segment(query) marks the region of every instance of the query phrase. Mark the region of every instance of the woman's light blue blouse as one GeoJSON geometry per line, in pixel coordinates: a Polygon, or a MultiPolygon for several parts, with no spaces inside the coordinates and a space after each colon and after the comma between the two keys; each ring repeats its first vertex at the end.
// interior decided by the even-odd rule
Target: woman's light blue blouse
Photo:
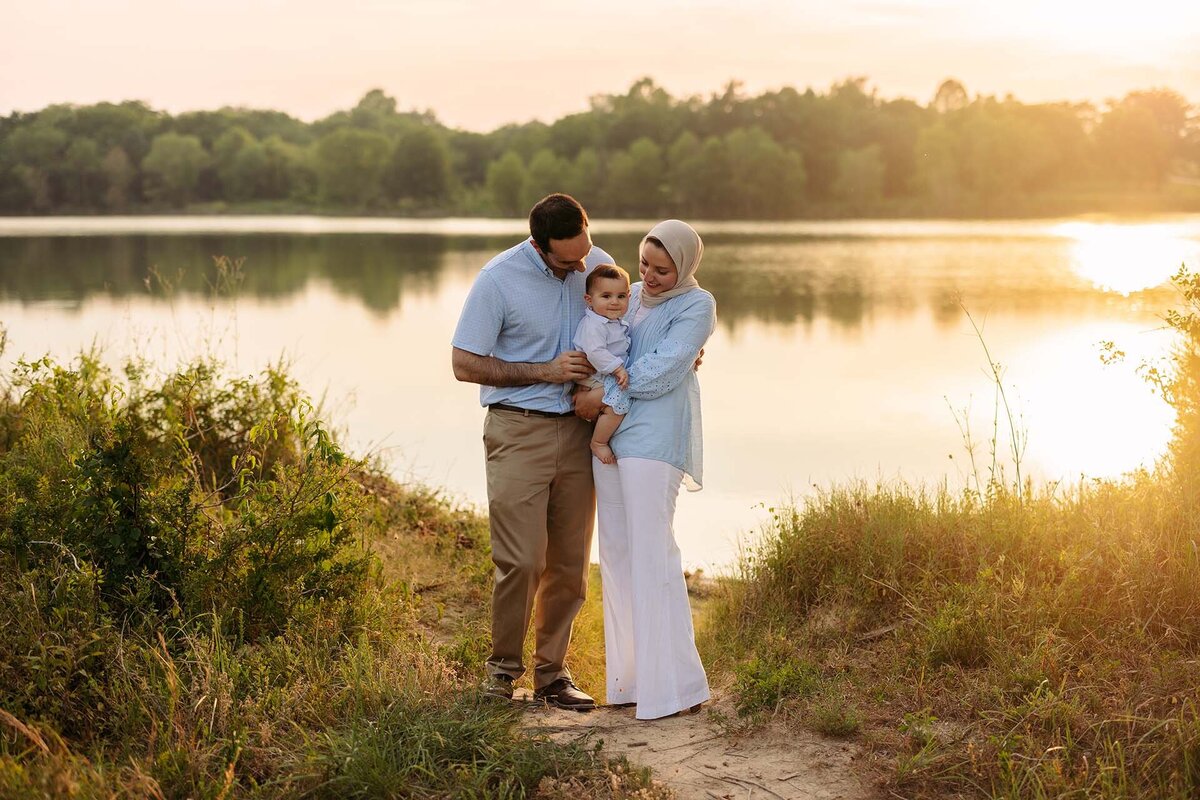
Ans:
{"type": "Polygon", "coordinates": [[[699,288],[670,299],[651,309],[640,322],[633,323],[642,288],[640,281],[632,286],[627,320],[632,323],[628,365],[629,381],[627,389],[621,390],[612,376],[606,376],[604,402],[616,411],[627,415],[609,444],[618,458],[633,457],[664,461],[683,470],[688,490],[698,490],[702,483],[702,436],[700,390],[693,362],[715,328],[715,300],[709,292],[699,288]]]}

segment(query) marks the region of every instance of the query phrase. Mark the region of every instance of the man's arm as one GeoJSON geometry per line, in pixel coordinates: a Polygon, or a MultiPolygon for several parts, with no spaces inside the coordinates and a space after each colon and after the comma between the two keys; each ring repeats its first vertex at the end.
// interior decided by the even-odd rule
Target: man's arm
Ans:
{"type": "Polygon", "coordinates": [[[587,378],[593,371],[584,354],[578,351],[567,351],[548,362],[509,362],[490,356],[483,356],[455,347],[452,351],[452,367],[456,379],[460,381],[498,387],[524,386],[539,383],[567,383],[587,378]]]}

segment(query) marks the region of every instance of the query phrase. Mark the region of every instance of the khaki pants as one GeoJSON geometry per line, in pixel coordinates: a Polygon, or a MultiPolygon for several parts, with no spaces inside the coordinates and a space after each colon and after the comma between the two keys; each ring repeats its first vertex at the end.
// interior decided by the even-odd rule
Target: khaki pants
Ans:
{"type": "Polygon", "coordinates": [[[560,677],[569,676],[565,663],[573,622],[584,601],[594,516],[594,488],[589,443],[593,425],[576,417],[547,418],[504,410],[489,410],[485,418],[484,435],[492,552],[495,574],[492,610],[492,654],[487,663],[488,674],[505,674],[518,679],[525,671],[521,650],[536,600],[534,674],[535,689],[541,689],[560,677]]]}

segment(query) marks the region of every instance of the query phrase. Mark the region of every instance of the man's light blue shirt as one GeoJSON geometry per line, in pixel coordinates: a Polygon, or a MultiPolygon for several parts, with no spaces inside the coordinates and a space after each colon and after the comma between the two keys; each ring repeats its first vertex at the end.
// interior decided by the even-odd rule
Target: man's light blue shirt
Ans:
{"type": "MultiPolygon", "coordinates": [[[[516,363],[537,363],[551,361],[563,352],[573,349],[572,338],[586,309],[584,294],[587,273],[597,265],[614,263],[607,253],[594,245],[585,260],[586,272],[571,272],[562,280],[557,278],[528,240],[499,254],[484,266],[468,294],[452,342],[454,347],[479,355],[516,363]]],[[[480,401],[483,406],[502,403],[532,410],[562,413],[572,410],[571,395],[573,384],[539,383],[527,386],[503,387],[480,386],[480,401]]]]}

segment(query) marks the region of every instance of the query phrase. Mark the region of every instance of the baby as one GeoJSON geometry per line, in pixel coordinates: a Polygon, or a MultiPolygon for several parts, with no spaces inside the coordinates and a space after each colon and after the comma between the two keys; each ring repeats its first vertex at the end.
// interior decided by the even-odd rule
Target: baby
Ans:
{"type": "MultiPolygon", "coordinates": [[[[622,319],[628,307],[630,284],[629,274],[619,266],[607,264],[595,267],[587,276],[585,287],[585,300],[588,307],[575,333],[574,346],[584,352],[597,373],[581,385],[589,387],[603,386],[602,376],[612,374],[622,389],[628,385],[628,374],[623,364],[630,347],[629,326],[622,319]]],[[[623,420],[623,415],[617,414],[605,404],[596,423],[590,444],[593,454],[604,464],[615,464],[616,458],[608,443],[623,420]]]]}

